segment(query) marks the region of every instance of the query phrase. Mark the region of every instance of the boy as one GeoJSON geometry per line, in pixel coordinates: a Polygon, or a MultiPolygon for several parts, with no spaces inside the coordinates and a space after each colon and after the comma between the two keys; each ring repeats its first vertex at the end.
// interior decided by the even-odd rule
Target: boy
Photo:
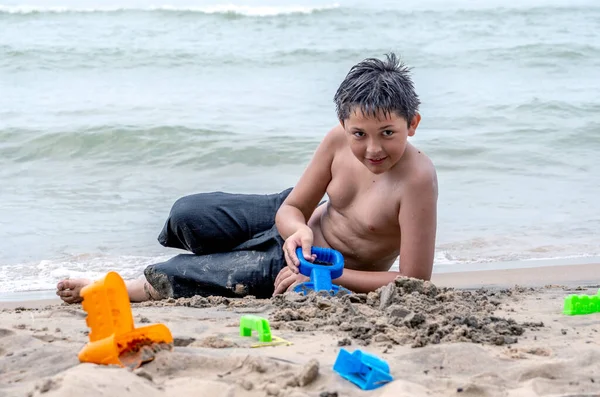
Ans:
{"type": "MultiPolygon", "coordinates": [[[[327,134],[295,187],[273,195],[241,195],[218,192],[186,196],[175,203],[158,241],[168,247],[185,249],[194,253],[178,255],[166,262],[149,266],[145,271],[145,278],[126,282],[131,301],[200,295],[243,296],[249,294],[262,298],[285,292],[308,278],[298,273],[299,262],[295,253],[296,247],[302,247],[304,257],[311,261],[310,246],[329,247],[340,251],[345,259],[344,274],[333,282],[356,292],[372,291],[391,282],[399,275],[429,280],[432,272],[436,232],[437,196],[437,178],[434,166],[428,157],[408,142],[408,137],[414,135],[421,118],[418,112],[419,101],[407,68],[391,53],[384,60],[367,59],[352,67],[334,96],[339,124],[327,134]],[[400,272],[388,271],[399,255],[400,272]],[[319,204],[326,192],[329,200],[319,204]]],[[[66,303],[81,301],[80,291],[90,280],[61,280],[57,293],[66,303]]]]}

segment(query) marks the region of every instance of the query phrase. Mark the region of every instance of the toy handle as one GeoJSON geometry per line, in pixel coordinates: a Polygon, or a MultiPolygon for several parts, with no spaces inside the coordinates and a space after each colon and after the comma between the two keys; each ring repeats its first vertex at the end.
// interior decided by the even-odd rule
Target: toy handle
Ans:
{"type": "MultiPolygon", "coordinates": [[[[311,253],[316,255],[318,260],[331,263],[331,266],[325,266],[312,263],[303,258],[302,247],[297,247],[296,254],[300,263],[299,270],[301,274],[312,278],[313,274],[313,270],[318,269],[321,271],[330,273],[330,278],[335,279],[341,276],[343,272],[344,263],[344,259],[341,253],[330,248],[315,247],[311,247],[311,253]]],[[[321,275],[325,273],[317,273],[321,275]]]]}
{"type": "Polygon", "coordinates": [[[310,278],[313,283],[314,289],[316,291],[323,291],[321,290],[330,291],[332,288],[332,279],[330,270],[321,268],[313,267],[310,274],[310,278]]]}

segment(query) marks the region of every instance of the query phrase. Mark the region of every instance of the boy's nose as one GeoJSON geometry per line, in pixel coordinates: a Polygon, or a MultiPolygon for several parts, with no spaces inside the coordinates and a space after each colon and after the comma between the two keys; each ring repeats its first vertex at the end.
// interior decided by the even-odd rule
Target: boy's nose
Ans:
{"type": "Polygon", "coordinates": [[[381,140],[376,136],[375,137],[371,136],[367,141],[366,153],[367,157],[372,158],[377,158],[381,157],[384,152],[381,140]]]}
{"type": "Polygon", "coordinates": [[[367,155],[371,156],[371,155],[376,157],[377,156],[383,153],[383,151],[381,145],[375,145],[371,144],[367,146],[367,150],[366,151],[367,155]]]}

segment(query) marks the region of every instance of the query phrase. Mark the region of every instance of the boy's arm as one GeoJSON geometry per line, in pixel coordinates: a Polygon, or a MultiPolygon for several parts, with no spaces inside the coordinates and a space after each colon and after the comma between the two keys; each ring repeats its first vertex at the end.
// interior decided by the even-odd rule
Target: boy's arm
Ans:
{"type": "Polygon", "coordinates": [[[399,214],[399,223],[401,232],[400,253],[399,263],[401,275],[426,280],[430,280],[432,272],[435,249],[435,244],[437,224],[437,211],[438,185],[435,169],[432,164],[430,168],[420,170],[413,176],[412,181],[402,198],[399,214]]]}
{"type": "Polygon", "coordinates": [[[434,169],[420,172],[412,182],[402,200],[399,215],[399,223],[401,231],[400,258],[400,271],[363,271],[348,269],[344,269],[343,275],[334,282],[356,292],[363,293],[375,290],[392,282],[396,277],[401,276],[430,280],[432,271],[434,255],[437,223],[437,199],[438,195],[437,178],[434,169]]]}
{"type": "Polygon", "coordinates": [[[364,271],[349,269],[344,269],[342,276],[334,280],[333,283],[337,284],[357,293],[368,293],[388,284],[396,279],[396,277],[403,275],[399,272],[393,271],[364,271]]]}
{"type": "MultiPolygon", "coordinates": [[[[343,130],[341,126],[337,126],[327,134],[316,150],[310,162],[297,183],[277,212],[275,220],[278,231],[284,240],[305,227],[312,237],[312,231],[308,228],[307,223],[318,204],[325,194],[328,185],[332,178],[331,168],[335,152],[341,137],[343,138],[343,130]]],[[[303,241],[302,244],[306,259],[310,258],[310,246],[313,242],[303,241]]],[[[297,258],[294,252],[285,252],[284,246],[284,253],[297,263],[297,258]]]]}

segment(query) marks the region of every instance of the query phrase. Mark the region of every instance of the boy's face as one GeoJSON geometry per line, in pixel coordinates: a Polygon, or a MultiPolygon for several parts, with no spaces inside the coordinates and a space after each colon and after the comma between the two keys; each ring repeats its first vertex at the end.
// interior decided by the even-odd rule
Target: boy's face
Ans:
{"type": "Polygon", "coordinates": [[[395,113],[385,115],[383,111],[378,112],[377,117],[365,114],[359,109],[355,109],[342,124],[346,132],[351,149],[356,158],[360,161],[374,174],[381,174],[389,170],[398,162],[405,152],[409,136],[413,136],[420,120],[420,115],[416,114],[409,127],[406,120],[395,113]]]}

